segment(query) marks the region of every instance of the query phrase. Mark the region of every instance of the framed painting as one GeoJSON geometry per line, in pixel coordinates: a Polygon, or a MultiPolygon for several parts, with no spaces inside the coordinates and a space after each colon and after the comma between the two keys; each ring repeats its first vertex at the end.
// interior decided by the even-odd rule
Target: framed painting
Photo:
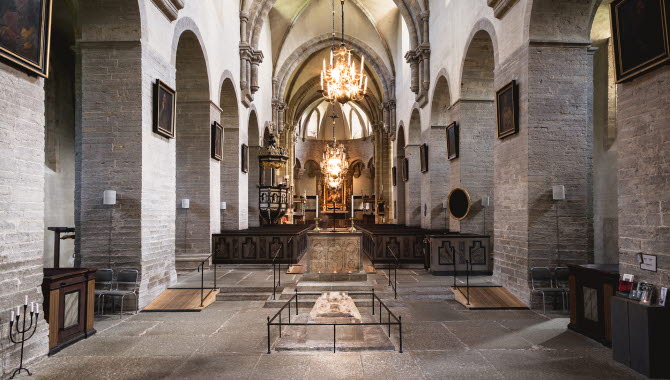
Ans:
{"type": "Polygon", "coordinates": [[[394,187],[397,186],[397,169],[394,165],[394,167],[392,167],[392,184],[394,187]]]}
{"type": "Polygon", "coordinates": [[[22,69],[28,73],[48,78],[49,62],[52,0],[1,0],[0,5],[0,56],[4,61],[22,69]]]}
{"type": "Polygon", "coordinates": [[[160,80],[157,80],[155,85],[154,104],[154,121],[153,130],[155,133],[168,138],[175,138],[176,130],[176,91],[160,80]]]}
{"type": "Polygon", "coordinates": [[[241,151],[241,171],[245,173],[249,173],[249,149],[247,145],[246,144],[242,144],[241,151]]]}
{"type": "Polygon", "coordinates": [[[409,179],[409,160],[408,158],[404,158],[402,162],[402,177],[404,182],[407,182],[409,179]]]}
{"type": "Polygon", "coordinates": [[[211,157],[218,161],[222,161],[223,151],[223,127],[219,123],[215,121],[212,125],[211,140],[211,157]]]}
{"type": "Polygon", "coordinates": [[[515,79],[508,84],[496,92],[497,119],[498,138],[503,138],[515,134],[519,132],[519,103],[518,86],[515,79]]]}
{"type": "Polygon", "coordinates": [[[447,140],[447,156],[448,160],[452,160],[458,158],[459,152],[459,131],[457,122],[453,122],[452,124],[448,126],[446,130],[447,140]]]}
{"type": "Polygon", "coordinates": [[[668,26],[669,11],[670,3],[666,0],[615,0],[610,5],[617,83],[622,83],[646,72],[670,60],[670,44],[668,26]]]}
{"type": "Polygon", "coordinates": [[[420,147],[420,158],[421,172],[424,173],[428,172],[429,157],[428,154],[428,145],[424,143],[420,147]]]}

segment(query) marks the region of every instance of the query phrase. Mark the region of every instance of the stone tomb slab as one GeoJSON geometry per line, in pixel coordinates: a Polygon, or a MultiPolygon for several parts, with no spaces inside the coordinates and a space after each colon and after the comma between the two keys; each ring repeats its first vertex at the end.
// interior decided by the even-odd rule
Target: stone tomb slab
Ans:
{"type": "Polygon", "coordinates": [[[275,347],[279,351],[329,351],[333,349],[333,339],[335,338],[336,351],[395,350],[394,346],[382,326],[357,326],[348,324],[371,323],[376,322],[372,315],[361,315],[352,298],[343,292],[329,292],[322,295],[316,302],[309,314],[301,314],[295,317],[294,323],[305,323],[309,325],[287,326],[275,347]],[[345,324],[334,328],[332,324],[345,324]]]}

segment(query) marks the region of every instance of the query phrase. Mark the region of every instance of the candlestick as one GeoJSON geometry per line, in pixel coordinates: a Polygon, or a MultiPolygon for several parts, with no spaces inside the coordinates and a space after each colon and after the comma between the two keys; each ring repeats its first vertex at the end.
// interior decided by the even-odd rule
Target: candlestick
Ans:
{"type": "MultiPolygon", "coordinates": [[[[27,313],[24,313],[23,322],[20,327],[20,307],[17,307],[17,315],[15,316],[13,310],[11,314],[12,317],[9,324],[9,338],[12,343],[17,344],[21,344],[20,357],[20,365],[11,375],[10,379],[12,379],[22,371],[27,372],[29,376],[32,375],[28,369],[23,366],[24,350],[24,345],[35,333],[39,319],[39,308],[37,314],[31,312],[29,321],[27,313]],[[25,333],[29,333],[28,337],[25,333]]],[[[27,298],[23,308],[27,310],[27,298]]],[[[31,302],[31,309],[33,305],[31,302]]]]}

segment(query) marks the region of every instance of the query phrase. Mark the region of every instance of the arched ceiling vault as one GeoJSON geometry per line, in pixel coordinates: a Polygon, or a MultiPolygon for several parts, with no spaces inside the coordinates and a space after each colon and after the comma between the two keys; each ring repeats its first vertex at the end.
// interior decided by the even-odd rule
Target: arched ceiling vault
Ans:
{"type": "MultiPolygon", "coordinates": [[[[241,91],[244,95],[242,102],[248,107],[259,88],[258,81],[259,64],[267,57],[272,60],[273,74],[273,100],[276,104],[276,113],[281,113],[288,96],[286,92],[291,76],[287,76],[308,56],[325,46],[314,47],[314,42],[329,45],[331,21],[331,0],[241,0],[240,25],[241,91]],[[271,52],[258,50],[265,21],[269,23],[271,52]],[[310,52],[305,52],[305,47],[309,48],[310,52]],[[296,59],[300,59],[300,63],[295,63],[296,59]]],[[[428,0],[345,0],[345,32],[350,31],[345,40],[361,54],[365,54],[369,63],[378,65],[373,69],[384,92],[378,96],[385,102],[395,102],[395,71],[402,59],[409,63],[412,77],[410,89],[416,94],[418,103],[423,106],[427,97],[430,79],[430,50],[428,28],[428,0]],[[402,21],[405,25],[409,38],[409,51],[398,51],[399,26],[402,21]],[[350,36],[357,35],[359,41],[350,36]]],[[[340,0],[335,0],[335,30],[340,33],[340,0]]]]}

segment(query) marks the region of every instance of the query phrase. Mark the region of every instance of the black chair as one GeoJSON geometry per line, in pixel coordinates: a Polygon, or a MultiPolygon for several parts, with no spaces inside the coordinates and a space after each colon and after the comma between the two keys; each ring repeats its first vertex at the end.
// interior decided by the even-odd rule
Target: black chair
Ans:
{"type": "Polygon", "coordinates": [[[542,296],[544,314],[546,314],[546,295],[556,295],[563,294],[563,290],[555,287],[554,284],[554,275],[548,267],[534,267],[530,269],[532,292],[535,293],[540,293],[542,296]]]}
{"type": "Polygon", "coordinates": [[[106,296],[115,297],[121,297],[121,301],[120,318],[122,318],[124,307],[124,300],[126,296],[134,295],[136,303],[136,314],[139,310],[138,290],[139,286],[139,271],[135,269],[124,269],[118,272],[116,281],[115,282],[116,288],[102,295],[103,303],[106,296]]]}
{"type": "Polygon", "coordinates": [[[564,309],[567,304],[566,300],[568,299],[569,291],[569,268],[565,267],[555,267],[554,270],[554,281],[556,288],[562,290],[563,301],[564,309]]]}
{"type": "Polygon", "coordinates": [[[101,298],[112,290],[113,280],[113,269],[98,269],[96,272],[95,288],[96,287],[94,294],[98,303],[98,314],[102,315],[103,309],[103,303],[101,298]]]}

